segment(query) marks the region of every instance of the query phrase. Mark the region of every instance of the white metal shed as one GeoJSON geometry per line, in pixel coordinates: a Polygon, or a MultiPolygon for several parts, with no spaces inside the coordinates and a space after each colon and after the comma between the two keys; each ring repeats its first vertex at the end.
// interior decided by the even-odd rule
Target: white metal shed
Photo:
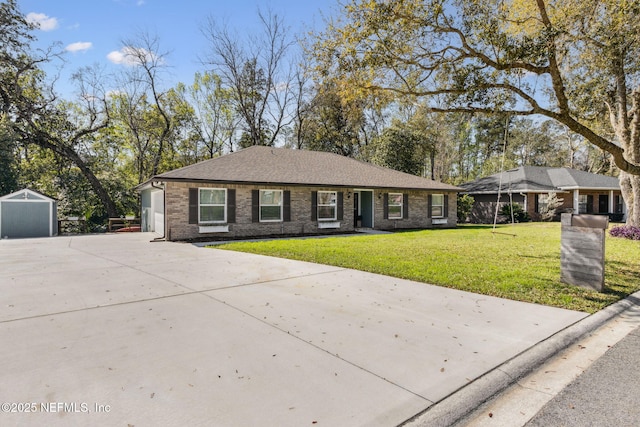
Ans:
{"type": "Polygon", "coordinates": [[[13,193],[0,197],[0,238],[7,238],[42,237],[54,236],[58,234],[57,211],[57,202],[53,199],[35,191],[27,189],[23,189],[13,193]]]}

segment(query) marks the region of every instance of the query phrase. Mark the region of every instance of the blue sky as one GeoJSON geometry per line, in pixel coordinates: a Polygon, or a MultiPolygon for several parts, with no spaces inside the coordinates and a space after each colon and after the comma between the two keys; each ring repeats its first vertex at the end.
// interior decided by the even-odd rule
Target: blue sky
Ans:
{"type": "Polygon", "coordinates": [[[69,74],[81,67],[97,63],[116,68],[123,65],[117,63],[122,40],[134,38],[137,33],[145,32],[159,37],[160,52],[168,52],[167,63],[173,76],[172,81],[167,83],[172,86],[179,81],[189,84],[193,79],[193,73],[205,70],[198,58],[207,55],[206,40],[200,29],[210,15],[219,22],[226,21],[231,29],[237,30],[239,34],[248,34],[258,30],[257,10],[271,10],[283,18],[288,26],[296,32],[323,27],[323,16],[331,16],[338,7],[338,0],[139,0],[18,0],[20,10],[31,20],[39,23],[40,28],[36,33],[39,46],[46,46],[58,41],[66,51],[65,58],[67,62],[61,76],[59,87],[65,93],[69,74]]]}

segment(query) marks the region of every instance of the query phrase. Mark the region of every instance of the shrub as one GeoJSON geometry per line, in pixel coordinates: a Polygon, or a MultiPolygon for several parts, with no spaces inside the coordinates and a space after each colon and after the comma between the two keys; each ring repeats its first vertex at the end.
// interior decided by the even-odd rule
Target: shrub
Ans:
{"type": "Polygon", "coordinates": [[[557,209],[563,204],[564,198],[558,198],[556,192],[549,192],[548,194],[546,206],[540,211],[542,221],[551,221],[555,218],[557,209]]]}
{"type": "Polygon", "coordinates": [[[519,203],[514,203],[513,205],[507,204],[503,205],[500,212],[503,216],[507,217],[507,221],[510,222],[511,220],[511,207],[513,206],[513,217],[514,221],[519,223],[522,222],[528,222],[531,220],[528,213],[524,209],[519,203]]]}
{"type": "Polygon", "coordinates": [[[465,222],[472,211],[475,199],[471,196],[467,194],[462,195],[458,195],[457,202],[457,212],[458,222],[463,223],[465,222]]]}
{"type": "Polygon", "coordinates": [[[624,238],[632,240],[640,240],[640,227],[627,225],[621,226],[616,226],[610,229],[610,236],[624,238]]]}

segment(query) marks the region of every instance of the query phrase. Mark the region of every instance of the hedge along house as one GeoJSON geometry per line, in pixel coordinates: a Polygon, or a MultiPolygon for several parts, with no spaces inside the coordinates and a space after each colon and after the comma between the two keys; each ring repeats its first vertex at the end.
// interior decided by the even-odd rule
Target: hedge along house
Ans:
{"type": "Polygon", "coordinates": [[[525,166],[489,176],[461,185],[463,192],[474,197],[474,205],[469,220],[476,223],[493,223],[498,199],[498,188],[501,187],[500,206],[511,203],[520,204],[534,221],[539,220],[546,205],[551,192],[555,192],[563,201],[562,205],[556,210],[557,214],[565,212],[608,215],[612,221],[624,221],[626,210],[620,189],[618,178],[565,168],[534,167],[525,166]]]}
{"type": "Polygon", "coordinates": [[[456,227],[456,195],[460,188],[330,153],[255,146],[158,175],[137,187],[141,194],[142,205],[141,220],[141,231],[153,231],[162,235],[168,240],[223,239],[269,236],[354,232],[360,229],[394,230],[439,227],[456,227]]]}
{"type": "Polygon", "coordinates": [[[7,238],[44,237],[54,236],[58,233],[57,210],[57,202],[53,199],[35,191],[27,189],[23,189],[13,193],[0,197],[0,237],[7,238]]]}

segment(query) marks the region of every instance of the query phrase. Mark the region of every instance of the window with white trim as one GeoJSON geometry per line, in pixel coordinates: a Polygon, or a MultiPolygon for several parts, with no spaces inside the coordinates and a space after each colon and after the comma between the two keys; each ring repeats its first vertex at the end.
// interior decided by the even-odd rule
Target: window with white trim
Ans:
{"type": "Polygon", "coordinates": [[[430,197],[432,197],[431,210],[431,214],[432,218],[444,218],[444,200],[445,198],[443,194],[434,194],[430,197]]]}
{"type": "Polygon", "coordinates": [[[214,223],[226,223],[226,198],[226,189],[204,188],[199,188],[198,208],[198,222],[203,224],[214,223]]]}
{"type": "Polygon", "coordinates": [[[318,191],[317,196],[317,214],[318,220],[337,220],[337,192],[333,191],[318,191]]]}
{"type": "Polygon", "coordinates": [[[388,193],[388,219],[403,219],[403,199],[404,197],[402,193],[388,193]]]}
{"type": "Polygon", "coordinates": [[[283,190],[260,190],[259,201],[260,199],[260,222],[275,222],[282,221],[283,207],[283,190]]]}

